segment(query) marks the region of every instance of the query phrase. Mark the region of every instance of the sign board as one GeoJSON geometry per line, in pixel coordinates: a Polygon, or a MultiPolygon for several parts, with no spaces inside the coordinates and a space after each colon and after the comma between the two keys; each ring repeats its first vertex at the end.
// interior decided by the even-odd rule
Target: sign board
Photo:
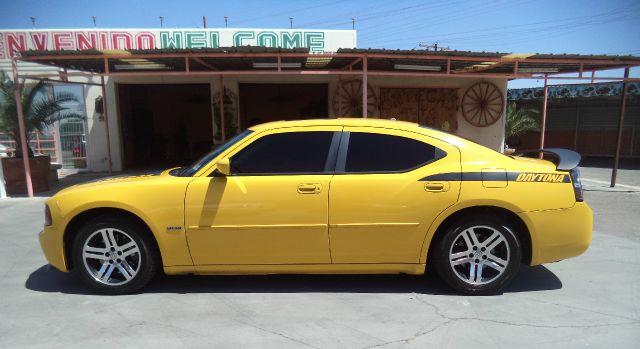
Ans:
{"type": "Polygon", "coordinates": [[[313,53],[334,52],[341,48],[356,48],[356,30],[254,29],[236,29],[222,28],[220,29],[94,29],[20,30],[0,30],[0,59],[9,59],[18,52],[29,50],[85,50],[89,49],[106,50],[155,49],[187,49],[249,46],[258,46],[282,48],[308,48],[313,53]]]}

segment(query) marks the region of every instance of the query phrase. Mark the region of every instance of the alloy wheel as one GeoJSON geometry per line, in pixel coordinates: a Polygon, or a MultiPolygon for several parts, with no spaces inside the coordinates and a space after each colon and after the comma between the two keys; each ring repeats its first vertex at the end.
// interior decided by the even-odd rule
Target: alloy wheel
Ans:
{"type": "Polygon", "coordinates": [[[85,268],[94,279],[100,283],[111,286],[116,286],[125,284],[132,280],[137,274],[141,266],[141,255],[139,247],[135,240],[128,234],[123,231],[112,228],[106,228],[95,231],[84,242],[82,250],[82,256],[85,268]]]}
{"type": "Polygon", "coordinates": [[[464,282],[471,285],[481,285],[490,283],[500,277],[506,270],[510,260],[510,252],[508,243],[503,233],[489,226],[473,226],[462,231],[456,236],[449,252],[449,261],[455,275],[464,282]]]}

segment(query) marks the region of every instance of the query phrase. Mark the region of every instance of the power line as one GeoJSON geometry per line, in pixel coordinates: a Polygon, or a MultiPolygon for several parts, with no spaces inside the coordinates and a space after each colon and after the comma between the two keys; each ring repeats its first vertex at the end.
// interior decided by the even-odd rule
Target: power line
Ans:
{"type": "MultiPolygon", "coordinates": [[[[438,6],[446,4],[451,4],[451,1],[443,1],[436,3],[431,3],[416,5],[408,6],[391,10],[380,11],[376,12],[371,12],[367,15],[361,15],[357,17],[359,22],[367,21],[378,18],[388,18],[394,15],[398,15],[406,12],[418,10],[422,9],[423,10],[428,9],[431,7],[438,6]]],[[[302,26],[307,28],[322,25],[330,27],[332,26],[345,25],[351,24],[351,21],[343,20],[338,21],[334,21],[324,20],[325,21],[320,21],[304,23],[303,22],[302,26]]],[[[348,18],[348,15],[343,15],[341,16],[332,18],[348,18]]]]}
{"type": "MultiPolygon", "coordinates": [[[[536,33],[546,31],[553,31],[577,28],[605,21],[619,20],[623,20],[632,15],[628,14],[629,8],[623,7],[598,14],[580,17],[575,17],[538,22],[518,25],[487,28],[473,31],[476,32],[487,32],[464,36],[460,36],[460,34],[467,34],[470,32],[458,32],[443,34],[432,34],[428,36],[431,38],[436,38],[440,40],[448,36],[447,42],[475,40],[486,38],[494,38],[501,35],[500,41],[504,42],[504,36],[512,36],[519,33],[536,33]],[[551,26],[538,26],[541,24],[557,23],[562,21],[563,23],[551,26]],[[514,32],[513,28],[525,28],[514,32]],[[502,31],[499,30],[506,29],[502,31]]],[[[388,42],[392,40],[397,43],[397,40],[391,39],[385,40],[378,37],[372,43],[388,42]]],[[[405,42],[413,41],[426,38],[422,35],[409,38],[405,42]]]]}
{"type": "Polygon", "coordinates": [[[234,22],[237,23],[243,23],[252,22],[263,19],[276,17],[284,15],[288,15],[299,12],[306,11],[323,7],[343,2],[344,1],[332,1],[326,3],[305,7],[300,8],[291,10],[283,11],[276,12],[268,14],[264,14],[252,18],[244,19],[234,22]]]}

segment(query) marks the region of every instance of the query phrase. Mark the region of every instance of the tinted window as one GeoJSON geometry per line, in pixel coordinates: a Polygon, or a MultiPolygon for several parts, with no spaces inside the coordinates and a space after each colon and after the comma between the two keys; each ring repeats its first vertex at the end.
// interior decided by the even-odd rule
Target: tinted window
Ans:
{"type": "Polygon", "coordinates": [[[290,173],[320,173],[324,172],[326,162],[334,132],[292,132],[269,135],[256,140],[231,158],[231,169],[233,174],[267,174],[290,173]]]}
{"type": "Polygon", "coordinates": [[[413,169],[440,158],[444,153],[440,150],[428,144],[409,138],[380,134],[351,132],[350,134],[348,150],[345,167],[345,172],[399,172],[413,169]]]}
{"type": "Polygon", "coordinates": [[[230,147],[246,137],[253,131],[249,130],[246,130],[241,133],[235,136],[227,142],[204,156],[193,164],[187,167],[181,168],[179,172],[174,173],[179,176],[191,176],[194,174],[216,157],[224,151],[230,148],[230,147]]]}

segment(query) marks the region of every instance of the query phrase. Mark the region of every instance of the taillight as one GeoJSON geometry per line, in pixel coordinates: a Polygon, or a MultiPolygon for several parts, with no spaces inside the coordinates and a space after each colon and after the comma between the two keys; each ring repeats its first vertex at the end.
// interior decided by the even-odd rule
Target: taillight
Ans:
{"type": "Polygon", "coordinates": [[[45,226],[50,226],[52,223],[52,218],[49,206],[45,204],[44,216],[45,220],[45,226]]]}
{"type": "Polygon", "coordinates": [[[584,201],[583,194],[583,190],[580,177],[580,173],[578,168],[575,168],[570,171],[570,174],[574,190],[575,197],[577,202],[581,202],[584,201]]]}

